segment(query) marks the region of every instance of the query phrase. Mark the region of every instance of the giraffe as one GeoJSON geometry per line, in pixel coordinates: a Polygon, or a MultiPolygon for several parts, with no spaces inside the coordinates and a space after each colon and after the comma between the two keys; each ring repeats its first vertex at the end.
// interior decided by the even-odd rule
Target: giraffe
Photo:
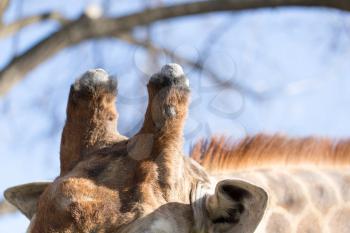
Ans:
{"type": "Polygon", "coordinates": [[[89,70],[72,84],[67,105],[67,118],[62,134],[60,156],[60,173],[53,182],[36,182],[17,186],[7,189],[4,194],[6,199],[20,210],[30,221],[27,233],[69,233],[73,232],[92,233],[119,233],[154,232],[193,233],[211,232],[226,233],[277,233],[350,232],[348,220],[350,216],[350,173],[349,168],[350,148],[346,142],[331,143],[326,140],[310,139],[288,139],[281,137],[260,135],[244,139],[240,142],[232,145],[222,138],[199,142],[193,149],[189,158],[182,152],[184,124],[188,109],[190,94],[188,79],[179,65],[172,63],[162,67],[161,71],[152,75],[147,85],[149,99],[144,122],[138,133],[129,139],[116,131],[118,116],[115,104],[117,93],[117,83],[102,69],[89,70]]]}

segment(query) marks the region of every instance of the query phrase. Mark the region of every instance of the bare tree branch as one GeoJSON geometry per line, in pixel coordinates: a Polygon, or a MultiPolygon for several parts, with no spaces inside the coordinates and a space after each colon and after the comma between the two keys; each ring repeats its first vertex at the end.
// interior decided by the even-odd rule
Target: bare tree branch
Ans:
{"type": "Polygon", "coordinates": [[[5,200],[1,200],[3,201],[0,201],[0,215],[2,215],[12,213],[17,211],[17,209],[15,207],[5,200]]]}
{"type": "Polygon", "coordinates": [[[44,61],[52,56],[62,49],[88,39],[95,38],[108,37],[119,33],[123,33],[131,30],[137,26],[143,26],[161,20],[184,16],[194,15],[212,12],[227,11],[233,11],[249,9],[254,9],[271,7],[290,6],[319,7],[328,7],[346,11],[350,11],[350,1],[338,0],[229,0],[211,1],[194,2],[155,8],[129,15],[115,18],[102,18],[94,19],[83,16],[75,21],[68,24],[55,33],[51,34],[36,45],[21,55],[13,59],[0,73],[0,95],[6,93],[12,86],[29,72],[44,61]]]}
{"type": "Polygon", "coordinates": [[[148,40],[145,41],[137,39],[130,34],[124,33],[126,34],[119,35],[118,38],[128,43],[140,46],[150,50],[158,54],[162,53],[169,57],[171,57],[177,62],[181,64],[187,65],[199,71],[203,72],[213,81],[220,87],[228,89],[234,89],[242,91],[245,94],[255,99],[259,100],[263,99],[263,95],[238,83],[233,80],[223,80],[214,72],[207,67],[205,67],[201,61],[195,62],[189,59],[180,56],[169,49],[157,47],[148,40]]]}
{"type": "Polygon", "coordinates": [[[3,15],[9,4],[9,0],[1,0],[0,3],[0,24],[2,24],[3,15]]]}
{"type": "Polygon", "coordinates": [[[32,16],[22,19],[19,20],[7,25],[3,25],[0,29],[0,38],[2,37],[6,37],[17,32],[23,28],[29,25],[47,20],[53,20],[57,21],[62,24],[69,22],[68,20],[63,17],[60,13],[56,12],[48,12],[50,13],[46,13],[32,16]]]}

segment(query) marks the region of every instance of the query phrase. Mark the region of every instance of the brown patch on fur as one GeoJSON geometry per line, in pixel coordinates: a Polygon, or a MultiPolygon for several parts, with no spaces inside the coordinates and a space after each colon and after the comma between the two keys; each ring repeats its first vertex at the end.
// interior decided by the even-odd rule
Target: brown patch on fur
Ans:
{"type": "Polygon", "coordinates": [[[310,202],[314,205],[314,207],[324,214],[327,214],[332,207],[339,202],[334,189],[330,188],[328,183],[323,179],[323,177],[310,171],[306,170],[299,169],[293,172],[293,177],[299,178],[299,181],[307,184],[308,193],[310,198],[310,202]]]}
{"type": "Polygon", "coordinates": [[[199,141],[193,148],[191,153],[191,157],[200,163],[207,171],[214,172],[228,172],[234,170],[239,170],[251,168],[259,168],[270,167],[278,165],[283,166],[293,166],[303,164],[331,167],[338,166],[350,166],[350,140],[333,141],[326,138],[316,138],[312,137],[302,138],[289,138],[279,135],[271,136],[260,134],[259,135],[247,137],[237,142],[233,143],[225,137],[214,137],[207,141],[203,140],[199,141]]]}
{"type": "Polygon", "coordinates": [[[319,219],[318,218],[313,212],[309,211],[304,216],[300,221],[298,225],[297,232],[298,233],[318,233],[322,232],[322,230],[319,219]]]}
{"type": "Polygon", "coordinates": [[[331,217],[330,223],[331,229],[330,227],[329,232],[334,233],[346,233],[350,232],[350,220],[349,222],[350,216],[350,208],[343,208],[345,209],[341,209],[335,212],[334,216],[331,217]]]}
{"type": "Polygon", "coordinates": [[[328,175],[336,184],[336,186],[340,189],[338,190],[341,195],[344,202],[350,202],[350,171],[345,172],[347,173],[343,172],[340,174],[336,172],[329,172],[328,175]]]}
{"type": "Polygon", "coordinates": [[[269,221],[267,225],[266,232],[277,233],[290,233],[291,231],[290,223],[289,222],[282,214],[278,213],[272,213],[270,217],[269,216],[269,221]]]}
{"type": "Polygon", "coordinates": [[[269,187],[274,187],[274,193],[277,199],[277,205],[278,205],[295,215],[299,213],[304,209],[306,205],[308,200],[306,198],[305,194],[299,184],[294,181],[292,176],[283,173],[279,173],[268,172],[266,175],[268,182],[269,187]]]}

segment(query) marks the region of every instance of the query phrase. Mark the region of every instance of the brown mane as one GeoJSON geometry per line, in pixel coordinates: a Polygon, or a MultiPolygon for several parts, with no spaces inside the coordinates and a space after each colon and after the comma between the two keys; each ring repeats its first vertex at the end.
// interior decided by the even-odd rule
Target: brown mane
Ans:
{"type": "Polygon", "coordinates": [[[279,135],[272,136],[260,134],[253,136],[249,136],[241,140],[234,142],[226,137],[222,136],[213,137],[209,140],[201,140],[195,144],[191,151],[191,157],[201,164],[202,166],[210,172],[221,172],[246,169],[247,168],[262,168],[274,166],[312,165],[317,166],[331,167],[338,166],[350,166],[350,140],[339,140],[335,141],[325,138],[317,138],[313,137],[301,138],[289,138],[279,135]]]}

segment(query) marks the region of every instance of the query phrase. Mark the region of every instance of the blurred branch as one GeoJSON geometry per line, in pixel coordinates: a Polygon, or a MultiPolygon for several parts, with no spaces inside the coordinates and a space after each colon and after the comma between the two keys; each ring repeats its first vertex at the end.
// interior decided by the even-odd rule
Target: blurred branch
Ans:
{"type": "Polygon", "coordinates": [[[137,39],[130,34],[123,34],[117,37],[131,44],[140,46],[152,51],[158,54],[162,53],[169,57],[171,57],[178,63],[192,67],[201,72],[203,72],[213,81],[219,86],[223,88],[240,90],[245,94],[255,99],[261,99],[264,97],[257,92],[246,87],[232,80],[223,80],[207,67],[205,67],[201,61],[195,62],[189,59],[180,56],[169,49],[157,47],[148,40],[141,40],[137,39]]]}
{"type": "Polygon", "coordinates": [[[15,207],[5,200],[1,200],[3,201],[0,201],[0,215],[2,215],[12,213],[17,211],[17,209],[15,207]]]}
{"type": "Polygon", "coordinates": [[[9,0],[1,0],[0,3],[0,25],[2,24],[3,20],[3,15],[9,4],[9,0]]]}
{"type": "Polygon", "coordinates": [[[53,20],[57,21],[62,24],[66,23],[69,21],[63,17],[60,13],[56,12],[48,12],[50,13],[46,13],[39,15],[30,16],[26,18],[16,21],[7,25],[2,25],[2,27],[0,27],[0,38],[9,36],[19,31],[23,28],[29,25],[33,24],[47,20],[53,20]]]}
{"type": "Polygon", "coordinates": [[[22,54],[14,58],[3,69],[0,73],[0,95],[5,94],[13,85],[24,77],[28,73],[40,64],[64,48],[68,47],[88,39],[95,38],[108,37],[117,34],[127,32],[138,26],[143,26],[161,20],[184,16],[194,15],[212,12],[229,11],[233,11],[273,7],[288,6],[321,7],[326,7],[338,9],[346,11],[350,11],[350,1],[340,0],[226,0],[214,1],[211,0],[207,1],[193,2],[149,9],[144,11],[116,18],[91,18],[84,15],[78,19],[69,23],[56,32],[50,35],[34,46],[22,54]]]}
{"type": "MultiPolygon", "coordinates": [[[[159,63],[159,60],[157,59],[159,54],[156,50],[153,49],[153,46],[149,46],[147,50],[148,52],[149,59],[147,59],[147,66],[149,70],[154,70],[158,67],[159,63]]],[[[152,24],[149,24],[144,26],[146,35],[145,37],[145,41],[147,44],[151,44],[152,30],[152,24]]],[[[151,6],[153,2],[152,0],[148,0],[144,1],[144,9],[148,10],[151,9],[151,6]]]]}

